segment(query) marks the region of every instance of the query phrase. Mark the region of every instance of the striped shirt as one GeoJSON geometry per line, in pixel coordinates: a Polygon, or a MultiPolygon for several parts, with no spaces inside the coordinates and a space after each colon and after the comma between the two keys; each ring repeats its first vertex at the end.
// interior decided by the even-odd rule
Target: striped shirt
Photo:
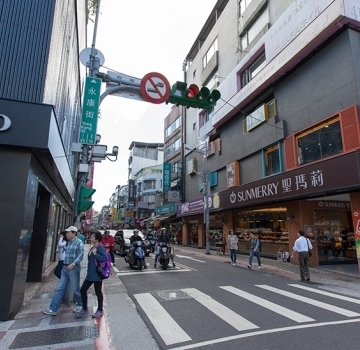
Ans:
{"type": "Polygon", "coordinates": [[[76,236],[73,240],[68,242],[67,245],[65,255],[64,264],[66,265],[74,263],[75,264],[80,265],[81,262],[83,258],[84,253],[84,249],[82,241],[78,238],[76,236]]]}

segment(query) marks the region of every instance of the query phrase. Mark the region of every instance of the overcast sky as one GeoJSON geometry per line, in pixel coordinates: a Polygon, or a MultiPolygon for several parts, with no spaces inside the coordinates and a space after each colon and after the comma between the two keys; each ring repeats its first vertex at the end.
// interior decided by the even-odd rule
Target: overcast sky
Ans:
{"type": "MultiPolygon", "coordinates": [[[[96,48],[102,52],[105,57],[104,67],[99,70],[105,72],[109,70],[117,71],[140,79],[149,72],[158,72],[164,75],[172,86],[177,80],[183,81],[182,63],[209,15],[217,0],[101,0],[101,13],[99,19],[96,48]]],[[[95,193],[92,198],[95,202],[94,209],[98,210],[109,203],[109,199],[117,185],[127,185],[129,148],[132,141],[151,142],[164,142],[164,120],[170,111],[171,105],[162,104],[158,105],[114,96],[107,96],[101,104],[101,119],[99,119],[97,132],[101,135],[101,144],[107,145],[109,153],[116,144],[119,148],[119,155],[116,163],[106,160],[95,164],[94,183],[95,193]]],[[[88,42],[91,47],[93,32],[93,26],[88,27],[88,42]]]]}

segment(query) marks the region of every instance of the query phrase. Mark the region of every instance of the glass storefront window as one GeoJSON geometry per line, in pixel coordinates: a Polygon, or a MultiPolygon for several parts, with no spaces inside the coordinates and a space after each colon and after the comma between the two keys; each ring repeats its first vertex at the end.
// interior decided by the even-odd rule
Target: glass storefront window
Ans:
{"type": "Polygon", "coordinates": [[[327,261],[336,262],[344,262],[347,260],[356,260],[356,249],[353,229],[348,219],[348,212],[340,210],[314,210],[314,224],[312,225],[313,229],[314,238],[317,244],[319,263],[323,263],[327,261]]]}
{"type": "Polygon", "coordinates": [[[300,165],[319,160],[342,152],[343,148],[341,135],[340,122],[338,117],[309,130],[297,136],[297,145],[298,163],[300,165]]]}

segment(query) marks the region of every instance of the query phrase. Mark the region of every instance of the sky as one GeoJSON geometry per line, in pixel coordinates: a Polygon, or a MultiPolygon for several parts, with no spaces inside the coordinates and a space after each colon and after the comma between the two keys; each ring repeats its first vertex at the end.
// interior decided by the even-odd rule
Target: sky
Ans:
{"type": "MultiPolygon", "coordinates": [[[[101,0],[98,27],[95,46],[105,56],[105,62],[99,71],[104,72],[110,70],[120,72],[140,79],[150,72],[158,72],[165,76],[171,85],[178,81],[183,81],[182,63],[215,5],[217,0],[101,0]]],[[[117,185],[127,185],[128,173],[128,160],[130,153],[129,147],[132,141],[164,143],[164,120],[170,111],[172,105],[160,104],[155,104],[113,96],[107,96],[100,106],[101,116],[98,122],[97,133],[101,135],[101,144],[106,145],[110,154],[114,145],[119,146],[119,154],[116,162],[105,160],[100,163],[95,163],[94,180],[93,187],[96,191],[91,199],[95,202],[93,209],[99,210],[105,205],[109,205],[109,200],[117,185]]],[[[88,47],[91,47],[93,36],[93,25],[89,21],[88,32],[88,47]]]]}

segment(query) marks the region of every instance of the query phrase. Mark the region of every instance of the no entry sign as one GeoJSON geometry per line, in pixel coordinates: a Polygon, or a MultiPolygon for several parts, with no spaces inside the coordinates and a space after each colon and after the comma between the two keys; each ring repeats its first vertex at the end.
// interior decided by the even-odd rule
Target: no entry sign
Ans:
{"type": "Polygon", "coordinates": [[[170,85],[168,81],[162,74],[156,72],[152,72],[145,75],[142,79],[140,85],[140,90],[143,97],[146,101],[156,104],[159,104],[167,101],[170,95],[170,85]]]}

